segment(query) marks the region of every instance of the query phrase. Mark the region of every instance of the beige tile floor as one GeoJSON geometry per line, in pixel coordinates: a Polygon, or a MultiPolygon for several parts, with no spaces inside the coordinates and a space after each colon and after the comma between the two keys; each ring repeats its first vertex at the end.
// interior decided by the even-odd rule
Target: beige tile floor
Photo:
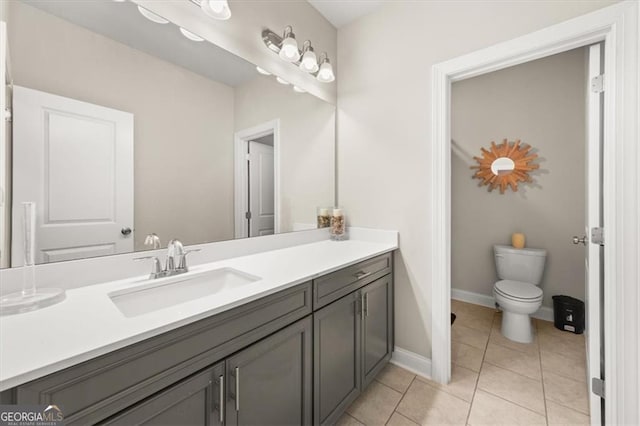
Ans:
{"type": "Polygon", "coordinates": [[[452,382],[446,386],[438,384],[391,364],[387,366],[367,389],[349,408],[338,424],[342,426],[377,425],[581,425],[589,424],[585,359],[585,347],[584,336],[556,330],[551,322],[535,320],[536,336],[532,344],[515,343],[503,337],[500,332],[501,313],[485,307],[452,300],[452,311],[458,315],[452,330],[452,382]]]}

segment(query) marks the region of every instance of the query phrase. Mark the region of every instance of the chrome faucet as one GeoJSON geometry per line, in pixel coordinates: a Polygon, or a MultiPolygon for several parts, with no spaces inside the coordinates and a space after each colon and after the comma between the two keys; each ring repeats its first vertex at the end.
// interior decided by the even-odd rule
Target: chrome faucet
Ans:
{"type": "Polygon", "coordinates": [[[172,239],[167,246],[167,256],[164,269],[162,269],[160,260],[155,256],[147,256],[135,258],[133,260],[138,260],[151,259],[153,263],[150,279],[153,279],[175,275],[188,272],[188,268],[186,258],[189,253],[200,251],[200,249],[185,250],[183,245],[178,239],[172,239]]]}

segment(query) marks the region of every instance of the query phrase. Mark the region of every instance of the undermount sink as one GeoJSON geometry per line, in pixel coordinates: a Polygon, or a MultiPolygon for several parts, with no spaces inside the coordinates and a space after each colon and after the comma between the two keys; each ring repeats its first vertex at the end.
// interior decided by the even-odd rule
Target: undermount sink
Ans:
{"type": "Polygon", "coordinates": [[[241,287],[261,279],[257,277],[232,268],[222,268],[218,269],[200,272],[190,273],[163,278],[148,280],[142,285],[109,293],[108,295],[117,308],[127,317],[133,317],[204,297],[241,287]]]}

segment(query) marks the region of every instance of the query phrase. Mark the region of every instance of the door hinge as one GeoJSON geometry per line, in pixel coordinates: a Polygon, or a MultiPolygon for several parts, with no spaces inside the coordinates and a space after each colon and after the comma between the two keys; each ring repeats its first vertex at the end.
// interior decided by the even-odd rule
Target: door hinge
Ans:
{"type": "Polygon", "coordinates": [[[604,74],[603,74],[596,76],[591,79],[591,91],[594,93],[600,93],[604,91],[604,74]]]}
{"type": "Polygon", "coordinates": [[[604,229],[600,227],[593,227],[595,228],[591,228],[591,237],[590,241],[594,244],[597,244],[601,246],[604,246],[604,229]]]}
{"type": "Polygon", "coordinates": [[[598,396],[604,399],[605,395],[604,380],[599,378],[598,378],[593,377],[592,380],[591,388],[593,393],[598,396]]]}
{"type": "Polygon", "coordinates": [[[251,157],[251,155],[252,154],[248,153],[246,155],[246,160],[249,161],[250,161],[251,157]]]}
{"type": "Polygon", "coordinates": [[[249,211],[245,213],[245,218],[247,219],[251,219],[252,217],[252,215],[250,211],[249,211]]]}

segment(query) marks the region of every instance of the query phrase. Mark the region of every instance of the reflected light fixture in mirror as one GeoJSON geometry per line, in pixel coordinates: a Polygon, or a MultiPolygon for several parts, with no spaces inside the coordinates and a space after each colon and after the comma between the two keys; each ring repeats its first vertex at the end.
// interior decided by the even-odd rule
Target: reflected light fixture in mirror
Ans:
{"type": "Polygon", "coordinates": [[[277,82],[284,85],[288,85],[290,84],[289,82],[285,80],[280,77],[276,77],[277,82]]]}
{"type": "Polygon", "coordinates": [[[200,0],[200,6],[202,10],[206,15],[215,19],[222,20],[228,20],[231,16],[231,12],[227,0],[200,0]]]}
{"type": "Polygon", "coordinates": [[[293,88],[294,91],[298,93],[306,93],[306,90],[303,89],[299,87],[294,85],[293,88]]]}
{"type": "Polygon", "coordinates": [[[181,27],[179,29],[182,34],[188,39],[196,42],[200,42],[204,41],[204,39],[193,33],[181,27]]]}
{"type": "Polygon", "coordinates": [[[167,24],[170,22],[169,21],[154,13],[149,11],[141,6],[138,6],[138,11],[146,18],[151,21],[155,23],[162,24],[167,24]]]}
{"type": "Polygon", "coordinates": [[[291,26],[287,26],[284,31],[283,40],[280,48],[279,57],[283,60],[290,62],[297,62],[300,58],[300,51],[299,53],[297,42],[291,26]]]}
{"type": "Polygon", "coordinates": [[[272,75],[269,71],[267,71],[262,68],[258,66],[256,66],[256,69],[260,74],[269,76],[272,75]]]}
{"type": "Polygon", "coordinates": [[[314,50],[309,39],[303,43],[303,52],[302,59],[299,66],[303,71],[310,73],[315,73],[319,68],[314,50]]]}

